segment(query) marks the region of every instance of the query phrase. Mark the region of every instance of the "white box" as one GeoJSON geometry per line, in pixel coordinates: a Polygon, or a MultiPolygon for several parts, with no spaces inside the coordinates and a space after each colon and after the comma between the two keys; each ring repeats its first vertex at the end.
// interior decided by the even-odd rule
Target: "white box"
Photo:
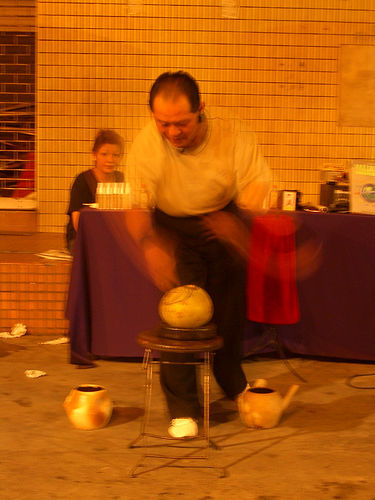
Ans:
{"type": "Polygon", "coordinates": [[[281,210],[288,211],[295,211],[296,209],[297,197],[297,191],[293,190],[282,190],[280,191],[279,192],[279,208],[281,208],[281,210]]]}
{"type": "Polygon", "coordinates": [[[371,214],[375,215],[375,161],[359,160],[352,160],[350,163],[349,175],[350,189],[350,212],[354,213],[371,214]]]}

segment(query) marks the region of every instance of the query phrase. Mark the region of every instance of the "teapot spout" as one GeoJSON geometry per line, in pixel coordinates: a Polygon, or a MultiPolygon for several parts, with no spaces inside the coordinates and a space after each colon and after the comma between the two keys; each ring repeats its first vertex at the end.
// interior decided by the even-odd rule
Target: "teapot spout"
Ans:
{"type": "Polygon", "coordinates": [[[284,396],[282,404],[282,410],[284,411],[288,406],[292,398],[299,388],[300,386],[297,384],[293,384],[289,389],[286,395],[284,396]]]}

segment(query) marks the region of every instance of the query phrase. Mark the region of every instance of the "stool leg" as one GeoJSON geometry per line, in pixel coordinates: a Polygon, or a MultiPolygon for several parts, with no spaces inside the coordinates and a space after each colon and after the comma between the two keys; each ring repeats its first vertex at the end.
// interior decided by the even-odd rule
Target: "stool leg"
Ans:
{"type": "Polygon", "coordinates": [[[210,445],[209,430],[209,413],[210,391],[210,367],[211,357],[209,352],[204,352],[203,375],[203,385],[204,405],[203,403],[204,409],[204,434],[206,441],[207,451],[210,445]]]}
{"type": "Polygon", "coordinates": [[[153,363],[152,354],[150,349],[146,349],[145,354],[147,356],[147,360],[145,366],[146,373],[145,388],[145,400],[144,409],[145,413],[141,429],[141,433],[145,435],[146,427],[148,426],[149,422],[151,407],[152,387],[153,367],[153,363]]]}
{"type": "Polygon", "coordinates": [[[210,369],[212,365],[213,353],[211,352],[204,352],[203,373],[203,390],[204,400],[203,404],[204,416],[204,436],[206,440],[206,444],[207,448],[211,447],[217,450],[222,449],[215,442],[210,439],[210,382],[211,378],[210,369]]]}
{"type": "Polygon", "coordinates": [[[141,422],[140,433],[134,440],[129,443],[128,448],[133,448],[140,439],[145,436],[147,426],[149,422],[151,405],[152,391],[153,364],[152,354],[150,349],[146,348],[144,352],[143,361],[142,365],[145,372],[145,379],[144,402],[144,414],[143,418],[141,422]]]}

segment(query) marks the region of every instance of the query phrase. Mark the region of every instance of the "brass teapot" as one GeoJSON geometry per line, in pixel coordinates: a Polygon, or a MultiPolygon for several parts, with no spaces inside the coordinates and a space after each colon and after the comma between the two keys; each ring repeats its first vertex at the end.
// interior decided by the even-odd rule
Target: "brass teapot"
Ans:
{"type": "Polygon", "coordinates": [[[72,389],[64,401],[63,405],[69,419],[74,426],[79,429],[88,430],[96,429],[106,426],[112,416],[113,404],[109,397],[106,389],[98,385],[88,384],[82,384],[76,388],[72,389]]]}
{"type": "Polygon", "coordinates": [[[288,406],[292,398],[298,389],[300,385],[292,385],[285,396],[283,397],[275,390],[267,387],[267,381],[263,379],[257,379],[251,387],[238,397],[238,404],[241,420],[247,427],[256,428],[271,428],[277,426],[284,411],[288,406]]]}

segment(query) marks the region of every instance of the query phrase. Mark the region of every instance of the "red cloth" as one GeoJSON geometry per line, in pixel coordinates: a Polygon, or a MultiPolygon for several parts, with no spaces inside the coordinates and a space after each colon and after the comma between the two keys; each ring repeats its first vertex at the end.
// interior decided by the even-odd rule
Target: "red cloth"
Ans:
{"type": "Polygon", "coordinates": [[[34,192],[35,173],[34,152],[29,152],[27,158],[27,162],[26,160],[25,166],[19,178],[16,186],[14,192],[13,190],[12,198],[22,198],[31,193],[34,192]]]}
{"type": "Polygon", "coordinates": [[[299,319],[299,308],[296,281],[295,227],[292,218],[286,215],[266,214],[268,215],[254,217],[251,233],[247,274],[247,316],[250,320],[268,324],[289,324],[296,323],[299,319]]]}

